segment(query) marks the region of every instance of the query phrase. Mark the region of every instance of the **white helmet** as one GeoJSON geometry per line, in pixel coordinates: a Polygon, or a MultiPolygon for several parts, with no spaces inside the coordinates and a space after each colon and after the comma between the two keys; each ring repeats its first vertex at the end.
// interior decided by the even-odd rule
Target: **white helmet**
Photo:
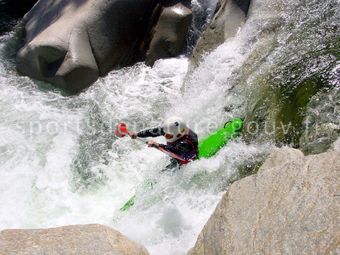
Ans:
{"type": "Polygon", "coordinates": [[[168,143],[169,142],[174,142],[182,137],[186,134],[187,128],[186,124],[185,124],[181,118],[177,117],[173,116],[175,117],[170,117],[170,118],[166,120],[163,126],[163,130],[165,134],[166,135],[164,135],[168,143]]]}

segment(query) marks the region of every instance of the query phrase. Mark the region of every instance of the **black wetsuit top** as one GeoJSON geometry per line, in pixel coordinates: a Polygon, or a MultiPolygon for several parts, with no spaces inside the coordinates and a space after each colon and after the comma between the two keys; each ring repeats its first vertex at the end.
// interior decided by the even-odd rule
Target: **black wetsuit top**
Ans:
{"type": "MultiPolygon", "coordinates": [[[[174,142],[169,143],[168,141],[166,145],[162,144],[159,144],[159,146],[168,151],[171,152],[188,161],[190,161],[198,158],[198,138],[196,133],[189,129],[189,131],[182,137],[174,142]]],[[[141,138],[162,136],[165,134],[163,130],[163,128],[159,127],[158,128],[146,129],[148,130],[141,131],[136,135],[141,138]]],[[[182,162],[176,159],[179,162],[177,163],[184,164],[189,162],[182,162]]]]}

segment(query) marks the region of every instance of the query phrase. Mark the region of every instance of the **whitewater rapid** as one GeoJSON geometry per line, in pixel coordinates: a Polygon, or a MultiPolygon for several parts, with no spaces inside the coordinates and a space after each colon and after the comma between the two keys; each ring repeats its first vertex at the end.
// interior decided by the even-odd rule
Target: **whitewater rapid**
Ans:
{"type": "MultiPolygon", "coordinates": [[[[239,169],[259,163],[274,145],[257,143],[245,144],[241,137],[231,142],[214,157],[193,162],[174,173],[159,173],[169,162],[168,157],[138,141],[127,138],[117,139],[113,133],[116,123],[125,121],[131,129],[136,130],[160,125],[165,118],[174,115],[182,116],[201,138],[234,117],[246,116],[247,101],[252,88],[275,67],[275,71],[283,69],[282,73],[272,73],[278,81],[287,79],[283,63],[288,63],[292,60],[297,61],[310,47],[301,43],[298,35],[307,31],[303,39],[320,47],[323,36],[316,37],[302,26],[305,22],[313,24],[319,20],[317,14],[321,11],[328,14],[327,6],[312,0],[306,8],[301,4],[295,17],[290,10],[280,9],[280,16],[274,13],[275,6],[268,6],[264,13],[249,20],[237,35],[204,56],[196,69],[191,70],[187,56],[157,61],[153,68],[140,63],[130,67],[111,72],[78,96],[68,96],[48,85],[16,74],[15,63],[16,34],[12,33],[0,37],[0,221],[0,229],[17,228],[41,228],[75,224],[99,223],[114,227],[130,238],[143,244],[151,254],[173,255],[184,254],[193,246],[199,233],[230,183],[239,178],[239,169]],[[127,212],[120,212],[119,208],[136,193],[136,204],[127,212]]],[[[313,72],[317,73],[320,68],[311,62],[304,61],[314,67],[313,72]]],[[[314,114],[324,114],[325,110],[312,110],[314,114]]],[[[303,72],[302,80],[311,73],[303,72]]],[[[337,102],[335,96],[333,101],[328,98],[327,103],[337,102]]],[[[295,1],[288,1],[293,9],[295,1]]],[[[158,142],[164,142],[163,138],[158,138],[158,142]]]]}
{"type": "MultiPolygon", "coordinates": [[[[111,72],[108,76],[97,81],[91,88],[77,96],[69,97],[43,83],[17,75],[12,56],[8,56],[8,46],[15,35],[11,34],[1,37],[0,92],[0,159],[1,163],[0,196],[0,228],[42,228],[73,224],[99,223],[111,226],[144,245],[153,254],[184,254],[193,246],[200,231],[211,214],[231,179],[236,177],[239,163],[256,157],[268,149],[264,147],[246,145],[240,140],[234,141],[214,158],[195,162],[172,174],[159,172],[170,162],[166,156],[142,143],[125,138],[117,139],[113,134],[114,127],[120,121],[124,121],[134,130],[160,125],[165,118],[171,115],[183,116],[192,128],[202,137],[235,115],[224,113],[226,86],[218,76],[219,70],[197,70],[205,73],[190,82],[191,87],[182,88],[188,69],[188,58],[183,57],[158,61],[152,69],[141,63],[131,67],[111,72]],[[118,209],[136,192],[136,205],[124,214],[118,209]]],[[[208,59],[206,66],[213,64],[217,55],[229,48],[223,59],[230,69],[242,62],[242,58],[233,45],[223,47],[208,59]]]]}

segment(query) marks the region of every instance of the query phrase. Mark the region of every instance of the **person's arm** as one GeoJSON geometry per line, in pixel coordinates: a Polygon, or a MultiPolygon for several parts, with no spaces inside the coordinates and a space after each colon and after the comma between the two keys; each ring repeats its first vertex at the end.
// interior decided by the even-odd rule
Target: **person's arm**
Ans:
{"type": "Polygon", "coordinates": [[[148,142],[148,146],[151,147],[153,147],[161,151],[171,157],[179,161],[183,164],[185,164],[189,162],[189,161],[185,159],[185,158],[180,155],[179,155],[176,153],[171,152],[172,148],[171,150],[170,147],[174,148],[176,146],[171,146],[162,144],[158,144],[157,142],[151,140],[151,141],[148,142]],[[166,148],[168,149],[165,149],[166,148]]]}
{"type": "Polygon", "coordinates": [[[164,135],[164,132],[162,128],[160,127],[156,127],[158,128],[154,128],[141,131],[136,134],[137,137],[142,138],[152,137],[156,137],[164,135]]]}
{"type": "Polygon", "coordinates": [[[180,142],[175,145],[171,145],[159,144],[158,146],[166,150],[179,156],[180,156],[187,153],[192,151],[192,146],[189,144],[185,142],[180,142]]]}

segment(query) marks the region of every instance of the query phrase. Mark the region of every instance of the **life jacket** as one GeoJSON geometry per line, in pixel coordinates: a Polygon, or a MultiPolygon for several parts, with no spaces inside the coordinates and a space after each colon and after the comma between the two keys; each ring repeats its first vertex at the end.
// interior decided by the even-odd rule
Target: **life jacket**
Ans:
{"type": "Polygon", "coordinates": [[[186,143],[190,145],[192,149],[190,151],[183,153],[182,153],[177,156],[180,156],[183,160],[178,159],[176,158],[177,161],[182,165],[186,164],[198,158],[198,146],[195,146],[189,134],[190,131],[189,128],[185,135],[178,140],[172,143],[168,143],[169,145],[173,145],[177,143],[185,141],[186,143]]]}

